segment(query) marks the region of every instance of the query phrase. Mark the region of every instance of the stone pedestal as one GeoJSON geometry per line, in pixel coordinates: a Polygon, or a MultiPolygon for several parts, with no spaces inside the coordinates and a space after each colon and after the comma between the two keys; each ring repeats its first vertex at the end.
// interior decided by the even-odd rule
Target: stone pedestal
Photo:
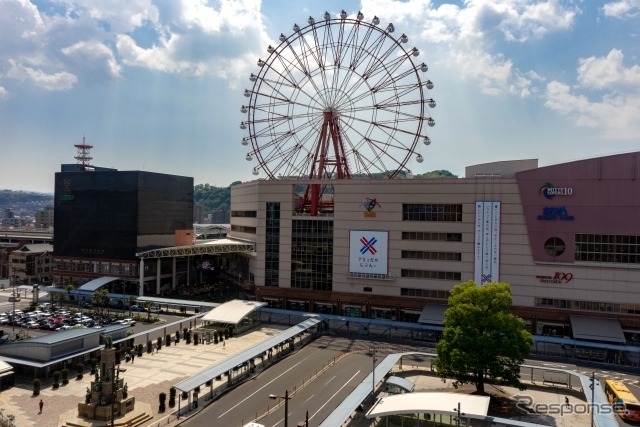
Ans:
{"type": "Polygon", "coordinates": [[[92,381],[84,402],[78,404],[78,413],[80,417],[107,421],[114,417],[118,417],[134,410],[135,404],[135,398],[129,396],[125,390],[127,386],[123,378],[120,378],[115,361],[115,349],[111,348],[106,348],[101,351],[101,356],[99,368],[99,376],[96,380],[92,381]]]}

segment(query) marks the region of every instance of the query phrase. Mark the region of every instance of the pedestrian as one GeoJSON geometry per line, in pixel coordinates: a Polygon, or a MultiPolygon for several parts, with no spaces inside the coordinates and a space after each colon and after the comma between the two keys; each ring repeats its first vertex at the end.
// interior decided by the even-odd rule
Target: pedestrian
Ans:
{"type": "Polygon", "coordinates": [[[42,399],[39,402],[39,413],[41,414],[43,410],[44,403],[42,399]]]}
{"type": "Polygon", "coordinates": [[[226,342],[223,338],[223,348],[225,348],[226,342]]]}
{"type": "Polygon", "coordinates": [[[133,364],[135,356],[135,353],[132,352],[131,355],[131,363],[133,364]]]}
{"type": "Polygon", "coordinates": [[[570,406],[569,401],[569,400],[568,396],[565,396],[565,403],[568,408],[570,406]]]}

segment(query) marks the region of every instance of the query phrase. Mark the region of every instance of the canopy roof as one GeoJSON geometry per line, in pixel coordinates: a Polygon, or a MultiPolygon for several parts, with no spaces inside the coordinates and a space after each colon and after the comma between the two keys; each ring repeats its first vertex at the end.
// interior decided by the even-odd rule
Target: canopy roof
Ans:
{"type": "Polygon", "coordinates": [[[367,418],[373,418],[390,415],[406,414],[427,413],[455,414],[458,404],[465,416],[473,418],[484,418],[487,414],[489,406],[489,396],[482,396],[470,395],[459,393],[427,392],[421,392],[417,393],[409,393],[393,395],[388,395],[381,399],[380,398],[367,414],[367,418]]]}
{"type": "Polygon", "coordinates": [[[267,303],[263,302],[239,300],[233,300],[226,303],[222,304],[208,312],[201,320],[205,322],[212,322],[228,324],[237,324],[246,316],[253,311],[259,308],[267,305],[267,303]]]}
{"type": "Polygon", "coordinates": [[[618,320],[613,318],[596,317],[592,317],[572,315],[570,318],[574,338],[578,339],[593,340],[617,343],[625,343],[626,340],[620,324],[618,320]]]}

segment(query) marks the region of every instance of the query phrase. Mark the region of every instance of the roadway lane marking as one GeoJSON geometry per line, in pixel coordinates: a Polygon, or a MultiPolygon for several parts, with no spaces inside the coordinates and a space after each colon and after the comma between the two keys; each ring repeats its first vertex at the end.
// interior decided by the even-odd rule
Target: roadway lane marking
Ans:
{"type": "Polygon", "coordinates": [[[345,387],[359,374],[360,370],[358,370],[338,391],[332,395],[330,399],[329,399],[313,414],[309,417],[309,421],[310,420],[316,416],[335,396],[345,387]]]}
{"type": "Polygon", "coordinates": [[[336,376],[335,376],[331,378],[326,382],[325,383],[324,385],[326,386],[336,378],[336,376]]]}
{"type": "Polygon", "coordinates": [[[252,393],[232,407],[228,410],[218,416],[219,419],[239,406],[253,396],[264,389],[272,383],[283,376],[296,367],[304,362],[311,357],[317,352],[322,350],[317,350],[311,354],[292,366],[281,374],[273,379],[262,387],[258,389],[253,393],[252,393]]]}

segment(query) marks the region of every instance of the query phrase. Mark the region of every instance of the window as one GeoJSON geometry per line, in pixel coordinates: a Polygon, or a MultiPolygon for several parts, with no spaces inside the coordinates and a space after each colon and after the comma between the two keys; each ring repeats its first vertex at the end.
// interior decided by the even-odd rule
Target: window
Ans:
{"type": "Polygon", "coordinates": [[[554,257],[559,256],[563,254],[565,250],[565,242],[561,239],[556,237],[552,237],[547,240],[544,245],[545,252],[549,255],[554,257]]]}
{"type": "Polygon", "coordinates": [[[575,239],[575,252],[574,256],[576,261],[594,262],[603,263],[640,263],[640,236],[632,235],[605,235],[583,234],[576,234],[575,239]]]}
{"type": "Polygon", "coordinates": [[[292,221],[291,260],[291,287],[324,291],[332,291],[333,264],[333,221],[323,220],[300,219],[292,221]]]}
{"type": "Polygon", "coordinates": [[[265,237],[265,286],[279,286],[280,238],[280,203],[266,203],[266,210],[265,237]]]}
{"type": "Polygon", "coordinates": [[[461,281],[461,272],[435,271],[423,270],[401,269],[401,277],[412,278],[433,279],[438,280],[461,281]]]}
{"type": "Polygon", "coordinates": [[[235,210],[237,211],[232,211],[231,214],[232,217],[245,217],[256,218],[257,216],[257,212],[255,211],[239,211],[235,210]]]}
{"type": "Polygon", "coordinates": [[[421,251],[407,251],[403,250],[400,257],[407,259],[435,260],[444,261],[461,261],[461,253],[449,252],[443,252],[421,251]]]}
{"type": "Polygon", "coordinates": [[[448,300],[449,295],[448,291],[428,289],[406,288],[401,288],[401,296],[419,297],[426,298],[437,299],[445,301],[448,300]]]}
{"type": "Polygon", "coordinates": [[[462,222],[462,205],[456,204],[403,204],[403,221],[422,221],[445,222],[462,222]]]}
{"type": "Polygon", "coordinates": [[[244,233],[252,234],[256,234],[257,230],[256,227],[246,226],[236,225],[232,224],[231,226],[231,230],[234,231],[244,233]]]}
{"type": "Polygon", "coordinates": [[[442,233],[420,232],[402,232],[402,240],[407,240],[438,241],[458,242],[462,241],[462,233],[442,233]]]}

